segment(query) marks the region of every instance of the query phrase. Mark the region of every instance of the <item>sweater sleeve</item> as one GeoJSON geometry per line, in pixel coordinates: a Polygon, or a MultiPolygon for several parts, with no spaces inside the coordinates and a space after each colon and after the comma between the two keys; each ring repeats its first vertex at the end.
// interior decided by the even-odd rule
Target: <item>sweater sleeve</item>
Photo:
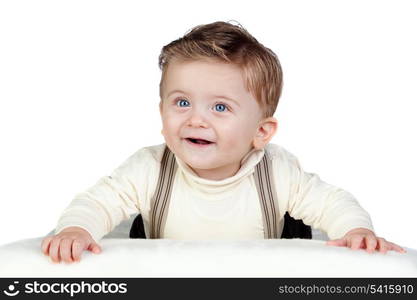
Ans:
{"type": "Polygon", "coordinates": [[[94,240],[97,242],[106,234],[113,230],[120,222],[126,219],[131,215],[140,211],[139,199],[144,193],[138,193],[138,189],[147,189],[146,174],[150,160],[146,152],[146,148],[142,148],[131,156],[112,172],[110,176],[103,176],[92,186],[86,190],[75,195],[73,199],[60,216],[55,231],[55,235],[67,227],[76,226],[81,227],[90,233],[94,240]]]}
{"type": "Polygon", "coordinates": [[[287,160],[280,162],[281,166],[287,164],[286,168],[288,179],[288,194],[287,209],[289,214],[296,219],[302,219],[304,223],[327,233],[330,239],[335,239],[343,237],[350,230],[361,227],[374,231],[370,216],[360,205],[353,195],[342,189],[324,182],[316,174],[305,172],[300,165],[299,160],[286,151],[287,160]]]}

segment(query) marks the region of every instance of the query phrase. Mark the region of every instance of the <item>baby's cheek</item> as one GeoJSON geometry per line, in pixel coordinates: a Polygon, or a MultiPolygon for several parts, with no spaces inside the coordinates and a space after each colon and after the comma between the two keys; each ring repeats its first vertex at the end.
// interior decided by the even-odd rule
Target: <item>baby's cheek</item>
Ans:
{"type": "Polygon", "coordinates": [[[234,160],[239,159],[249,151],[250,149],[249,145],[250,143],[245,135],[243,135],[240,133],[230,134],[229,138],[225,139],[224,138],[224,142],[222,146],[223,150],[227,152],[228,153],[226,153],[229,158],[234,160]]]}
{"type": "Polygon", "coordinates": [[[231,147],[242,147],[243,144],[245,146],[244,147],[251,142],[253,137],[251,133],[253,133],[247,127],[243,126],[239,127],[237,127],[232,129],[228,131],[228,136],[229,136],[228,140],[231,147]]]}
{"type": "Polygon", "coordinates": [[[167,138],[174,136],[175,133],[178,127],[176,120],[173,118],[165,118],[162,123],[162,134],[167,138]]]}

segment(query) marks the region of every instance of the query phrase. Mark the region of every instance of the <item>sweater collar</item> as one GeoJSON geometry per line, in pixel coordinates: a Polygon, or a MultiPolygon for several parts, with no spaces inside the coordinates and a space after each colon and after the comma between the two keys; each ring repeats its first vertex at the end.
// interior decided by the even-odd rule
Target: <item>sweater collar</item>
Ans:
{"type": "Polygon", "coordinates": [[[179,157],[175,156],[179,169],[182,174],[189,183],[193,183],[201,186],[212,187],[226,187],[236,184],[246,177],[250,175],[254,172],[254,168],[259,161],[263,158],[265,150],[263,149],[257,150],[253,148],[245,155],[241,161],[241,166],[237,173],[230,177],[220,180],[213,180],[207,179],[200,177],[183,161],[179,157]]]}

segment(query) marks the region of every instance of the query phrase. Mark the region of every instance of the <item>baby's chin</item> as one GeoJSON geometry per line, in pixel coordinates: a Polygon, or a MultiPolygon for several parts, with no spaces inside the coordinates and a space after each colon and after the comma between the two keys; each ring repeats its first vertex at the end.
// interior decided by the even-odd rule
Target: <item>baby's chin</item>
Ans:
{"type": "Polygon", "coordinates": [[[182,157],[180,157],[187,165],[193,169],[204,170],[211,170],[223,167],[224,166],[228,164],[226,163],[222,163],[221,159],[218,157],[211,157],[211,155],[205,155],[207,156],[199,155],[201,156],[187,155],[186,154],[182,157]]]}
{"type": "Polygon", "coordinates": [[[204,170],[216,169],[217,168],[222,166],[221,164],[215,163],[210,162],[212,161],[207,161],[207,159],[200,158],[195,160],[191,159],[184,158],[183,160],[187,165],[193,169],[204,170]]]}

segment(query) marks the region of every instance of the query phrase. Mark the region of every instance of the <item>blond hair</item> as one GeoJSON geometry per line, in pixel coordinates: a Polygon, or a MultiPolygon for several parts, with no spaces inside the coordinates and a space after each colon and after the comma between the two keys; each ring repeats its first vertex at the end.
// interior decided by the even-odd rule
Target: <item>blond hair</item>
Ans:
{"type": "Polygon", "coordinates": [[[162,98],[162,87],[168,65],[172,59],[187,60],[196,60],[210,58],[216,59],[223,62],[235,64],[243,70],[246,89],[253,95],[263,111],[263,117],[269,117],[273,116],[280,98],[283,84],[283,76],[281,66],[277,56],[274,52],[260,43],[245,29],[240,25],[234,25],[228,22],[217,21],[213,23],[197,26],[192,29],[182,37],[164,46],[159,57],[159,67],[162,71],[161,81],[159,87],[161,100],[162,98]]]}

